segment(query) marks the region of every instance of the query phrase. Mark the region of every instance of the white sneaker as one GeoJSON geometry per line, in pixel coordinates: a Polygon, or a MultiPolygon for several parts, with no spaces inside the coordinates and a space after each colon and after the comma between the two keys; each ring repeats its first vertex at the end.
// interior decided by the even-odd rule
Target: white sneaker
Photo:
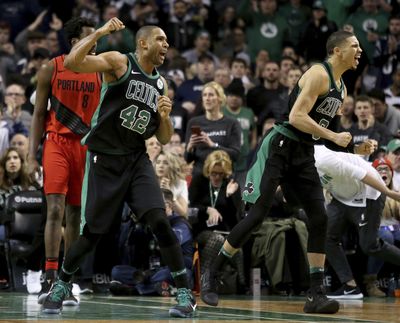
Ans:
{"type": "Polygon", "coordinates": [[[27,290],[29,294],[39,294],[42,288],[40,280],[42,273],[42,271],[36,271],[28,270],[27,274],[26,279],[27,290]]]}
{"type": "Polygon", "coordinates": [[[72,295],[80,295],[81,291],[81,289],[79,285],[75,283],[73,283],[72,286],[72,295]]]}

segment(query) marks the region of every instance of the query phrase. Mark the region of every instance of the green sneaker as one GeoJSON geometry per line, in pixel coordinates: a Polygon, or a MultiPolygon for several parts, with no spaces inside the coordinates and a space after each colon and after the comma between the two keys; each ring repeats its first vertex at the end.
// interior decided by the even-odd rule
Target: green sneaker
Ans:
{"type": "Polygon", "coordinates": [[[61,312],[64,299],[66,299],[71,293],[72,287],[72,283],[67,283],[61,280],[57,279],[50,289],[49,293],[44,301],[43,305],[42,312],[48,314],[58,314],[61,312]]]}
{"type": "Polygon", "coordinates": [[[178,304],[173,307],[169,310],[169,315],[172,317],[176,317],[183,318],[190,317],[194,316],[196,309],[197,306],[195,298],[192,293],[190,289],[184,288],[179,288],[177,291],[176,301],[177,299],[178,304]]]}

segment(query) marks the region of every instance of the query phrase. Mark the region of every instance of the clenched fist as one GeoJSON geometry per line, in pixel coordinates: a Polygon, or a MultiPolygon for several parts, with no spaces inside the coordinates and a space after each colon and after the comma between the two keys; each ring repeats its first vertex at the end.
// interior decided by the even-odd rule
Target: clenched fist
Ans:
{"type": "Polygon", "coordinates": [[[158,111],[162,119],[163,118],[168,118],[170,113],[172,109],[172,103],[170,99],[167,96],[163,95],[164,96],[159,96],[158,101],[158,111]]]}
{"type": "Polygon", "coordinates": [[[377,141],[372,139],[367,139],[367,140],[360,144],[354,147],[354,153],[361,155],[369,155],[373,153],[377,149],[378,145],[377,141]]]}
{"type": "Polygon", "coordinates": [[[97,30],[101,31],[101,33],[105,35],[121,30],[125,28],[125,27],[124,23],[120,20],[118,18],[114,17],[115,18],[112,18],[108,21],[101,27],[97,30]]]}
{"type": "Polygon", "coordinates": [[[334,143],[342,147],[347,147],[350,142],[351,142],[352,138],[351,134],[348,132],[340,132],[342,133],[337,133],[335,137],[334,143]]]}

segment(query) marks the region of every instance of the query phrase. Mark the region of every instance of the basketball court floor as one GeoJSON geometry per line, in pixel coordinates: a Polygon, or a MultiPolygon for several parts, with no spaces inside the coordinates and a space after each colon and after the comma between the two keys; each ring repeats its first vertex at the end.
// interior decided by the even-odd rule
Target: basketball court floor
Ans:
{"type": "Polygon", "coordinates": [[[204,305],[198,298],[198,311],[194,319],[176,319],[168,317],[168,309],[174,302],[174,298],[156,297],[121,297],[97,295],[84,295],[80,297],[81,303],[79,307],[65,307],[61,315],[46,315],[41,313],[41,307],[37,303],[37,296],[20,293],[11,293],[5,292],[0,294],[0,322],[24,322],[29,321],[52,322],[167,322],[181,321],[186,322],[240,322],[257,321],[282,322],[400,322],[400,298],[366,298],[362,301],[341,301],[340,312],[334,315],[311,315],[303,313],[304,297],[290,297],[262,296],[255,299],[251,296],[231,297],[223,297],[219,307],[211,307],[204,305]]]}

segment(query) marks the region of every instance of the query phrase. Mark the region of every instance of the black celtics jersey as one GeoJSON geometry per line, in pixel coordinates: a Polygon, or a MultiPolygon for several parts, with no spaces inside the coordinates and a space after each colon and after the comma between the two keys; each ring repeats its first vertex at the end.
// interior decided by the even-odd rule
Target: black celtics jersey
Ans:
{"type": "MultiPolygon", "coordinates": [[[[340,88],[337,88],[335,81],[333,77],[330,64],[324,61],[322,64],[328,73],[330,82],[328,93],[318,97],[314,105],[308,115],[317,123],[321,126],[327,128],[341,106],[345,95],[344,83],[342,79],[340,88]]],[[[314,143],[321,138],[301,131],[285,122],[285,126],[294,132],[302,142],[310,143],[314,143]]],[[[289,100],[289,111],[291,110],[301,90],[297,83],[290,95],[289,100]]]]}
{"type": "Polygon", "coordinates": [[[151,75],[146,74],[141,68],[132,53],[127,55],[128,59],[128,68],[126,72],[119,80],[109,83],[103,83],[101,93],[100,103],[91,121],[91,130],[84,138],[82,142],[88,146],[89,150],[99,152],[110,154],[128,154],[135,151],[145,149],[145,140],[153,135],[156,131],[160,122],[158,117],[157,106],[158,97],[164,94],[164,82],[155,68],[151,75]]]}

